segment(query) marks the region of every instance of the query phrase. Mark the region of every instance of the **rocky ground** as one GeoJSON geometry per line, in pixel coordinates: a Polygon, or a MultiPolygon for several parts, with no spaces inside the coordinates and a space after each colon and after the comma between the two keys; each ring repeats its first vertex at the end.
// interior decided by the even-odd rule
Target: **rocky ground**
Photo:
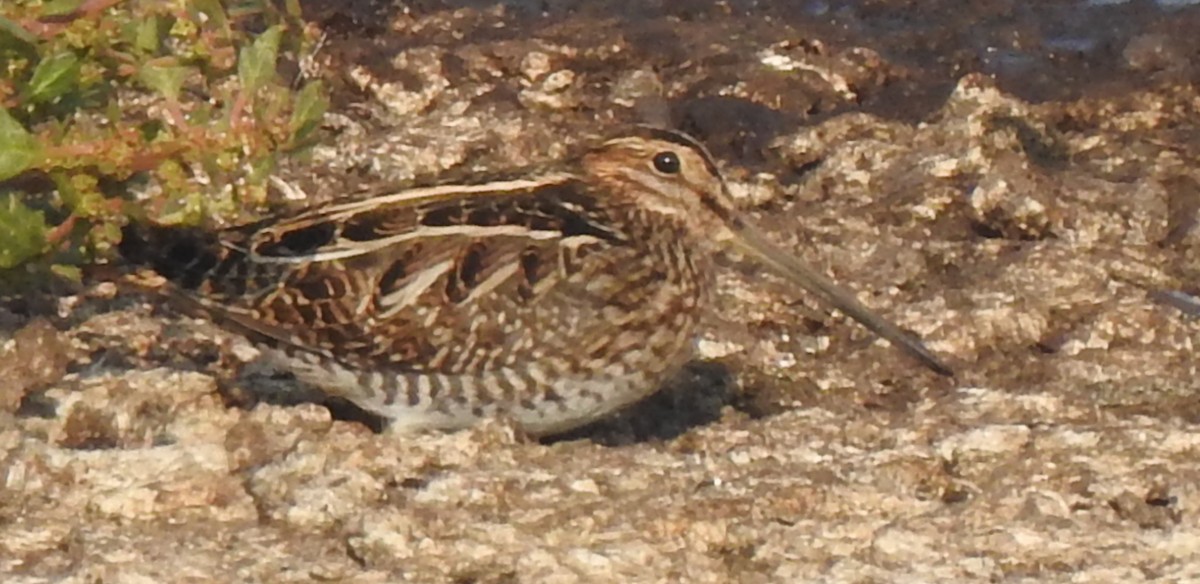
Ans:
{"type": "Polygon", "coordinates": [[[937,377],[793,289],[732,257],[722,260],[721,294],[696,361],[659,395],[611,420],[557,439],[533,442],[494,422],[462,433],[396,437],[342,404],[326,404],[270,371],[236,372],[244,342],[200,321],[182,317],[154,297],[101,282],[74,296],[9,302],[0,313],[0,372],[0,579],[6,582],[925,582],[942,581],[1115,582],[1200,580],[1200,399],[1192,347],[1199,340],[1195,217],[1200,205],[1200,8],[1131,3],[905,2],[836,3],[566,2],[334,2],[306,1],[307,15],[329,35],[325,48],[305,69],[330,79],[337,95],[325,143],[287,175],[315,199],[344,193],[363,183],[524,165],[552,158],[629,123],[652,122],[687,129],[712,147],[741,202],[777,240],[859,292],[863,301],[925,337],[959,372],[953,380],[937,377]]]}

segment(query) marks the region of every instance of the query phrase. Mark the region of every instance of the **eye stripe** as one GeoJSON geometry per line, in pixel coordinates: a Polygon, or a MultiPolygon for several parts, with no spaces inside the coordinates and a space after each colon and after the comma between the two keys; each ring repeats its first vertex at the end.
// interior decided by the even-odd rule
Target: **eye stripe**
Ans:
{"type": "Polygon", "coordinates": [[[731,217],[729,210],[720,204],[718,200],[709,193],[699,189],[699,199],[702,204],[724,221],[732,221],[735,223],[734,227],[740,227],[740,219],[731,217]]]}

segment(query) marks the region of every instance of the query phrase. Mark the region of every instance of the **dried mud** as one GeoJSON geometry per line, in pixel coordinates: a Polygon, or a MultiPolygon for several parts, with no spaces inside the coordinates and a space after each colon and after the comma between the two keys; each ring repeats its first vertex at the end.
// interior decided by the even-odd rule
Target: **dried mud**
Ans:
{"type": "Polygon", "coordinates": [[[720,157],[739,200],[778,241],[855,289],[866,303],[920,334],[959,370],[952,380],[932,375],[846,320],[733,257],[722,259],[721,292],[696,362],[659,394],[613,419],[551,441],[529,442],[499,422],[452,434],[394,436],[344,404],[325,404],[281,375],[244,366],[245,342],[143,296],[100,282],[73,296],[13,302],[0,311],[0,371],[0,577],[6,582],[672,582],[1195,581],[1200,579],[1200,408],[1195,361],[1196,213],[1200,205],[1199,8],[1170,10],[1148,2],[1075,8],[1068,28],[1059,3],[905,3],[603,2],[416,2],[403,11],[387,2],[306,2],[309,16],[330,35],[314,66],[338,91],[325,143],[286,176],[315,199],[344,194],[365,183],[500,169],[546,160],[630,122],[668,123],[697,134],[720,157]]]}

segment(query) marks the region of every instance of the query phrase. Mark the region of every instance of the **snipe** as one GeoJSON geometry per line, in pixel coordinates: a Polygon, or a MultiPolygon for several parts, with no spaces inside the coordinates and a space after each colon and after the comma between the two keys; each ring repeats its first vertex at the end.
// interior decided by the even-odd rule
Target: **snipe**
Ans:
{"type": "Polygon", "coordinates": [[[391,420],[393,427],[408,429],[462,428],[490,415],[507,414],[532,435],[563,431],[594,420],[648,395],[689,358],[695,329],[710,292],[712,253],[730,245],[819,296],[942,375],[951,371],[920,342],[860,304],[855,298],[771,243],[736,210],[714,162],[704,148],[688,136],[665,130],[641,128],[551,169],[501,181],[440,185],[379,192],[358,200],[323,205],[283,217],[214,233],[158,227],[128,229],[122,250],[128,258],[147,263],[173,283],[176,294],[198,305],[218,322],[252,338],[302,380],[391,420]]]}

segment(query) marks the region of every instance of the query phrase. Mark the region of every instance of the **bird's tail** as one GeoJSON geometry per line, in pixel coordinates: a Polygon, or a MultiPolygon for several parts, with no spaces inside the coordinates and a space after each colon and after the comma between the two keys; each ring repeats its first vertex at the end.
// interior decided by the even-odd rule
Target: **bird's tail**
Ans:
{"type": "Polygon", "coordinates": [[[187,290],[195,290],[204,286],[231,260],[231,250],[221,244],[214,233],[195,228],[154,225],[133,222],[127,225],[122,232],[122,240],[117,249],[125,260],[136,265],[148,267],[176,285],[187,290]]]}

